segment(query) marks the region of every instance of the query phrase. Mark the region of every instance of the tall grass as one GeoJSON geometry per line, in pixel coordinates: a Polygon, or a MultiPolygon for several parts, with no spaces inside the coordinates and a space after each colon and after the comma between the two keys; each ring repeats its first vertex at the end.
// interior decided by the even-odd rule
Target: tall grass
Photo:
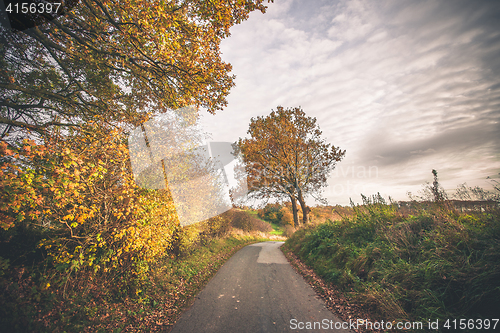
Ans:
{"type": "Polygon", "coordinates": [[[298,231],[287,241],[288,246],[307,264],[326,280],[334,283],[350,294],[360,303],[370,308],[381,320],[418,320],[458,318],[497,318],[500,311],[500,213],[499,209],[482,212],[461,213],[444,205],[429,205],[425,208],[416,203],[411,209],[405,208],[404,212],[394,203],[387,204],[381,197],[365,198],[363,206],[354,206],[356,215],[298,231]]]}

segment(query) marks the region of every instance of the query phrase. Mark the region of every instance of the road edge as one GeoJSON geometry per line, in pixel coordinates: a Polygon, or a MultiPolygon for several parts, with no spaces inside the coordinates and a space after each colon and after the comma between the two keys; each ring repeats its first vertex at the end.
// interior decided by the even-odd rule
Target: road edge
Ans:
{"type": "MultiPolygon", "coordinates": [[[[373,322],[372,317],[367,310],[355,304],[349,297],[329,283],[326,282],[314,272],[314,270],[301,261],[285,243],[280,248],[280,249],[294,270],[301,275],[304,279],[324,301],[326,306],[332,313],[343,321],[349,322],[349,320],[366,319],[373,322]]],[[[381,333],[385,331],[381,330],[365,330],[361,328],[352,330],[353,332],[360,333],[366,333],[370,332],[381,333]]]]}

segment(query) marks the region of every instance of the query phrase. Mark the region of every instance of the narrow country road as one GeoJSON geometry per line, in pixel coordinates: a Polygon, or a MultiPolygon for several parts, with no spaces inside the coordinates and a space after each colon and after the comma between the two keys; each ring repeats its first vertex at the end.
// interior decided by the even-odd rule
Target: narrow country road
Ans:
{"type": "Polygon", "coordinates": [[[279,248],[284,242],[264,242],[246,246],[227,261],[199,295],[191,308],[183,314],[171,332],[178,333],[206,332],[223,333],[292,332],[351,332],[347,330],[335,330],[335,322],[341,322],[325,307],[323,302],[301,276],[294,271],[279,248]],[[308,329],[308,325],[312,328],[316,321],[316,329],[308,329]]]}

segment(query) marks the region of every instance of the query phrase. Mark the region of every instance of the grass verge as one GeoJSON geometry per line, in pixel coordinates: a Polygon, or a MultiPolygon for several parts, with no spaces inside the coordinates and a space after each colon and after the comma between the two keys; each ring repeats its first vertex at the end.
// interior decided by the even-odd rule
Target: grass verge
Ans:
{"type": "Polygon", "coordinates": [[[269,234],[274,235],[279,235],[279,236],[283,235],[284,229],[285,228],[275,223],[270,223],[273,229],[273,231],[269,232],[269,234]]]}
{"type": "MultiPolygon", "coordinates": [[[[295,255],[287,244],[283,244],[280,248],[291,265],[310,285],[323,300],[327,308],[344,322],[348,322],[352,319],[355,323],[357,319],[367,320],[373,322],[370,313],[351,298],[333,284],[327,282],[322,278],[311,268],[304,263],[295,255]]],[[[363,333],[370,332],[374,333],[383,332],[382,330],[373,329],[369,330],[365,330],[362,328],[353,330],[357,333],[363,333]]]]}
{"type": "Polygon", "coordinates": [[[374,319],[388,321],[421,321],[426,325],[429,320],[439,320],[441,331],[447,319],[496,319],[500,310],[500,211],[459,213],[439,206],[403,213],[394,205],[373,204],[357,209],[357,216],[297,231],[286,243],[287,247],[325,281],[336,287],[373,315],[374,319]]]}

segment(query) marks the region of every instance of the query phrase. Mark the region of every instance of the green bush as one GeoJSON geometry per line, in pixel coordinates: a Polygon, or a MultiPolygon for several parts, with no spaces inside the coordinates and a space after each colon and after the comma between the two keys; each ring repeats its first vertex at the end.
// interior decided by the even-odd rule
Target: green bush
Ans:
{"type": "Polygon", "coordinates": [[[381,319],[388,320],[404,319],[409,320],[419,320],[457,318],[492,318],[500,314],[500,212],[475,213],[463,214],[436,205],[416,211],[412,216],[401,213],[396,204],[387,204],[376,197],[364,198],[364,206],[353,206],[356,216],[338,221],[330,221],[313,228],[298,230],[287,242],[288,246],[307,264],[326,280],[335,283],[362,303],[372,308],[381,319]]]}

